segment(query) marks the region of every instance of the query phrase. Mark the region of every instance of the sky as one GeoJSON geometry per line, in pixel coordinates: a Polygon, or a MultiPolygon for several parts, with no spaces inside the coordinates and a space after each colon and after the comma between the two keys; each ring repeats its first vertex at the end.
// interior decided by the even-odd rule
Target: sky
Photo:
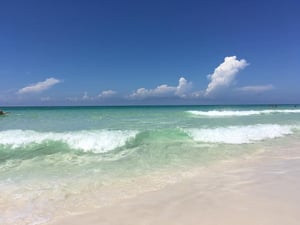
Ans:
{"type": "Polygon", "coordinates": [[[70,0],[35,0],[0,0],[0,106],[55,105],[108,105],[215,104],[259,104],[300,103],[300,2],[296,0],[241,1],[229,0],[168,1],[164,0],[139,1],[121,0],[98,1],[70,0]]]}

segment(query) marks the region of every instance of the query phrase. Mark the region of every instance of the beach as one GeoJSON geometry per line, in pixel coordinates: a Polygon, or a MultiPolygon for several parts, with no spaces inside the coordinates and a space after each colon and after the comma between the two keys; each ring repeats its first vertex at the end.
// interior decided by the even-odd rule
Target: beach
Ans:
{"type": "Polygon", "coordinates": [[[224,162],[219,165],[215,165],[200,171],[198,175],[179,183],[170,185],[160,190],[146,193],[139,196],[118,202],[108,207],[104,207],[89,213],[77,215],[68,215],[50,224],[57,225],[72,225],[87,224],[91,225],[106,224],[112,225],[151,224],[179,224],[192,225],[196,224],[211,225],[251,225],[255,224],[266,225],[280,225],[284,224],[293,225],[299,224],[300,218],[299,212],[300,208],[300,143],[295,139],[293,144],[285,148],[281,146],[277,149],[242,158],[234,162],[224,162]]]}
{"type": "Polygon", "coordinates": [[[3,109],[10,113],[0,119],[0,225],[77,224],[213,224],[257,224],[268,225],[285,224],[292,225],[298,223],[300,176],[300,109],[292,105],[280,105],[276,107],[261,105],[244,105],[218,106],[135,106],[113,107],[10,107],[3,109]]]}
{"type": "Polygon", "coordinates": [[[300,0],[274,1],[155,1],[106,1],[60,0],[44,1],[30,0],[0,1],[0,168],[0,225],[300,225],[300,24],[300,0]]]}

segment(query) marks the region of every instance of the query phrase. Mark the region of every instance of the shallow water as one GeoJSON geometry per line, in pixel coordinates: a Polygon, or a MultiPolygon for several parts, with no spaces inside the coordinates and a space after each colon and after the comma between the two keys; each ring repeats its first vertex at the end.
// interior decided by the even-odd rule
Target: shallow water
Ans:
{"type": "Polygon", "coordinates": [[[300,137],[300,111],[298,107],[284,105],[273,108],[266,106],[206,106],[142,107],[62,107],[6,108],[10,113],[0,118],[0,211],[5,213],[0,219],[0,224],[32,224],[38,224],[50,220],[59,213],[81,211],[83,205],[88,203],[89,207],[100,207],[105,204],[109,204],[112,200],[134,195],[147,190],[158,188],[169,182],[173,182],[174,178],[166,175],[175,172],[185,174],[193,168],[204,167],[212,163],[223,160],[237,157],[245,153],[249,154],[273,145],[285,144],[289,137],[300,137]],[[137,186],[133,181],[142,177],[146,180],[142,186],[137,186]]]}

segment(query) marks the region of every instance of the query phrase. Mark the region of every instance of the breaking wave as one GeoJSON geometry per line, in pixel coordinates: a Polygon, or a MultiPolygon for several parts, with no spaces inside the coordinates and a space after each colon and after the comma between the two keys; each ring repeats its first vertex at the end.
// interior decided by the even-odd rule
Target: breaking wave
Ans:
{"type": "Polygon", "coordinates": [[[250,143],[258,141],[280,137],[293,133],[293,131],[296,127],[291,126],[287,125],[267,124],[256,124],[258,125],[240,126],[235,126],[212,128],[206,128],[198,129],[194,128],[190,129],[184,129],[184,133],[185,132],[193,139],[200,142],[215,143],[239,144],[250,143]]]}
{"type": "Polygon", "coordinates": [[[248,116],[266,114],[286,113],[300,113],[300,109],[283,109],[281,110],[253,110],[243,111],[223,110],[219,110],[203,111],[191,110],[186,112],[196,116],[211,117],[223,117],[242,116],[248,116]]]}
{"type": "Polygon", "coordinates": [[[25,147],[32,144],[41,144],[50,141],[61,142],[67,144],[70,148],[75,149],[81,150],[85,152],[104,153],[115,149],[123,146],[131,139],[135,137],[138,132],[137,131],[119,130],[99,130],[87,131],[87,130],[67,132],[39,132],[31,130],[9,130],[5,131],[0,131],[0,145],[9,146],[10,148],[14,148],[25,147]]]}

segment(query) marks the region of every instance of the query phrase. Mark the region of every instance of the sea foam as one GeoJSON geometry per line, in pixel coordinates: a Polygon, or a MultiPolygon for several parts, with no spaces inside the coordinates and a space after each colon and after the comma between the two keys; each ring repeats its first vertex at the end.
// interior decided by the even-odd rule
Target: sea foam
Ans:
{"type": "Polygon", "coordinates": [[[44,143],[48,141],[54,141],[61,142],[67,144],[70,148],[75,149],[81,150],[85,152],[89,152],[102,153],[110,151],[125,145],[128,140],[135,137],[138,132],[137,131],[119,130],[98,130],[88,131],[84,130],[80,131],[64,132],[61,133],[57,132],[39,132],[31,130],[9,130],[5,131],[0,131],[0,145],[5,145],[14,148],[24,147],[33,144],[40,144],[44,143]]]}
{"type": "Polygon", "coordinates": [[[240,126],[233,126],[213,128],[206,128],[198,129],[194,128],[188,129],[184,129],[185,134],[186,133],[193,139],[200,142],[215,143],[240,144],[251,143],[256,141],[260,141],[266,139],[270,139],[284,136],[285,135],[292,134],[295,127],[286,125],[268,124],[256,124],[258,125],[240,126]]]}
{"type": "Polygon", "coordinates": [[[203,111],[191,110],[186,112],[196,116],[211,117],[223,117],[242,116],[248,116],[266,114],[285,113],[300,113],[300,110],[298,109],[284,109],[280,110],[243,110],[239,111],[227,110],[219,110],[203,111]]]}

